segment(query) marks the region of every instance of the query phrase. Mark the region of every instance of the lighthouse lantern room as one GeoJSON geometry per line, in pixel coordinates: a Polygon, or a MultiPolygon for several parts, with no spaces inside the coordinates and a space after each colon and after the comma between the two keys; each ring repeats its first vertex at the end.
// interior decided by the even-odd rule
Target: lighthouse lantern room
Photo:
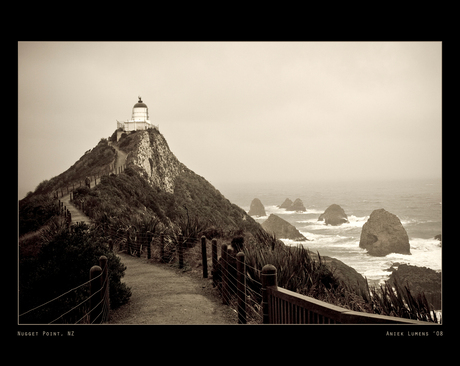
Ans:
{"type": "Polygon", "coordinates": [[[146,104],[142,100],[139,95],[138,102],[133,106],[132,113],[132,118],[126,121],[122,122],[117,121],[117,128],[121,128],[125,131],[129,131],[144,130],[150,128],[158,128],[158,126],[152,125],[149,119],[148,108],[146,104]]]}

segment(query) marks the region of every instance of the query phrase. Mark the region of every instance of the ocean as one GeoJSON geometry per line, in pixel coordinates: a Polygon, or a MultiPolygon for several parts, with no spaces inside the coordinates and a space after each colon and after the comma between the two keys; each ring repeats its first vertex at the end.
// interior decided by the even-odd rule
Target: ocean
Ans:
{"type": "Polygon", "coordinates": [[[442,249],[435,235],[442,234],[442,185],[440,179],[425,180],[402,180],[346,182],[260,183],[222,184],[216,187],[229,200],[248,212],[253,198],[259,198],[264,206],[267,216],[253,218],[260,223],[264,222],[270,214],[275,214],[294,225],[309,241],[297,242],[290,240],[282,240],[287,245],[301,245],[322,255],[333,257],[352,267],[368,279],[369,285],[375,285],[388,278],[391,273],[387,269],[396,263],[403,263],[430,268],[437,271],[442,271],[442,249]],[[409,237],[411,256],[393,253],[383,257],[376,257],[368,255],[366,250],[358,247],[362,227],[374,209],[384,208],[399,218],[409,237]],[[340,205],[348,216],[349,223],[338,226],[328,226],[316,220],[333,203],[340,205]],[[300,198],[306,208],[306,212],[290,212],[279,208],[286,198],[293,200],[300,198]]]}

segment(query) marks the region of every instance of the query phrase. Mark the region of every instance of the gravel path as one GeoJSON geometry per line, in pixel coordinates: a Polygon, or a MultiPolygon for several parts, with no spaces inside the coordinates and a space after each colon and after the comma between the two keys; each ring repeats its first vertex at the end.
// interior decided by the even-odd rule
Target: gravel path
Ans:
{"type": "Polygon", "coordinates": [[[165,265],[152,262],[144,258],[138,258],[119,252],[122,262],[128,267],[122,280],[131,288],[132,294],[129,302],[118,309],[111,311],[109,324],[167,324],[171,325],[186,324],[237,324],[237,317],[235,312],[227,306],[221,304],[221,300],[215,296],[210,279],[197,279],[181,273],[165,265]]]}

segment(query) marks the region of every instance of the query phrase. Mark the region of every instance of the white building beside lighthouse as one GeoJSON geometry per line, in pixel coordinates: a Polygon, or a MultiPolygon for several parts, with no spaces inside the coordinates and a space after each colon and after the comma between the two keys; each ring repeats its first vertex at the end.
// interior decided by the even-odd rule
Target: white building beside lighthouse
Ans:
{"type": "Polygon", "coordinates": [[[147,105],[143,102],[139,95],[138,101],[134,106],[132,110],[132,118],[126,121],[122,122],[117,121],[117,128],[121,128],[125,131],[129,131],[144,130],[150,128],[154,128],[159,129],[159,127],[151,124],[149,117],[147,105]]]}

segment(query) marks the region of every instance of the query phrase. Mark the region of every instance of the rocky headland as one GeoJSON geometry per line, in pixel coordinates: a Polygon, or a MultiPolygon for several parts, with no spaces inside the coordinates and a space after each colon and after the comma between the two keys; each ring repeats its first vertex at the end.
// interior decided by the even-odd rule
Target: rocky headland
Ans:
{"type": "Polygon", "coordinates": [[[377,256],[385,256],[391,253],[410,254],[410,247],[408,235],[397,216],[383,209],[379,209],[372,212],[368,220],[363,226],[360,238],[359,247],[366,249],[370,255],[377,256]]]}
{"type": "Polygon", "coordinates": [[[284,239],[288,239],[298,241],[304,241],[308,239],[299,232],[296,227],[285,220],[276,215],[271,214],[267,220],[261,224],[264,229],[268,232],[276,235],[277,238],[284,239]]]}
{"type": "Polygon", "coordinates": [[[348,217],[344,211],[340,206],[336,204],[332,204],[326,209],[324,213],[319,216],[318,221],[324,221],[326,225],[336,226],[340,225],[344,223],[348,223],[348,217]]]}
{"type": "Polygon", "coordinates": [[[264,206],[260,200],[261,199],[255,198],[254,198],[251,203],[249,212],[247,213],[251,216],[266,216],[266,214],[264,206]]]}

